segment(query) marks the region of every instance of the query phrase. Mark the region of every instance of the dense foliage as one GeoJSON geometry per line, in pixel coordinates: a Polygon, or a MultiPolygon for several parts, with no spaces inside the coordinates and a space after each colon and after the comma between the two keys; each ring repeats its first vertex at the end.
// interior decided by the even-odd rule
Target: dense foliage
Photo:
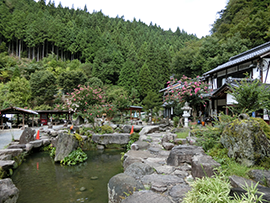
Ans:
{"type": "Polygon", "coordinates": [[[196,36],[187,34],[184,30],[179,29],[175,32],[170,31],[165,31],[156,25],[147,25],[139,20],[125,21],[122,17],[110,18],[101,12],[88,13],[86,6],[83,10],[71,8],[63,8],[61,4],[57,5],[52,1],[47,2],[47,6],[44,0],[40,0],[36,2],[33,0],[7,0],[0,2],[0,52],[7,52],[19,58],[29,58],[28,64],[19,64],[14,60],[2,55],[0,58],[0,78],[2,82],[8,82],[12,77],[17,66],[20,74],[27,78],[36,71],[42,70],[46,70],[53,73],[59,88],[66,92],[70,92],[80,84],[83,85],[92,77],[98,78],[104,84],[120,85],[126,88],[130,93],[132,88],[138,90],[142,99],[146,96],[145,91],[139,81],[139,74],[143,65],[146,64],[152,76],[148,78],[149,87],[156,91],[164,87],[165,82],[172,72],[169,67],[173,54],[185,46],[185,42],[198,39],[196,36]],[[34,60],[30,65],[30,60],[34,60]]]}
{"type": "Polygon", "coordinates": [[[237,82],[237,85],[231,85],[231,90],[229,93],[233,96],[235,100],[234,107],[229,109],[235,114],[244,113],[251,115],[252,112],[255,112],[265,108],[269,110],[269,91],[266,91],[269,87],[264,84],[262,84],[260,80],[256,80],[244,79],[239,82],[237,82]]]}

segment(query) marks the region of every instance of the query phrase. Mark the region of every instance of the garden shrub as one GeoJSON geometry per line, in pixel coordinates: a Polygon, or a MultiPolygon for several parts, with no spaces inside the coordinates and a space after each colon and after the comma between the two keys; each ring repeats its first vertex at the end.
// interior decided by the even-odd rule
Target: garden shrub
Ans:
{"type": "Polygon", "coordinates": [[[103,125],[102,127],[101,125],[101,134],[113,133],[113,128],[111,126],[107,125],[103,125]]]}
{"type": "Polygon", "coordinates": [[[192,184],[191,182],[192,190],[188,192],[183,200],[183,203],[241,203],[245,202],[249,203],[254,202],[262,202],[262,195],[260,196],[256,195],[258,194],[257,188],[258,182],[255,186],[251,185],[250,187],[247,186],[242,188],[247,191],[246,193],[241,196],[234,196],[234,198],[230,197],[229,195],[231,186],[229,180],[222,174],[218,175],[216,175],[212,178],[208,177],[204,177],[201,179],[197,179],[192,184]]]}
{"type": "Polygon", "coordinates": [[[177,127],[180,120],[180,118],[176,116],[174,117],[173,118],[173,124],[175,128],[177,127]]]}
{"type": "Polygon", "coordinates": [[[127,151],[131,149],[131,145],[138,140],[139,140],[139,136],[140,137],[139,133],[132,133],[130,136],[130,140],[127,145],[127,151]]]}
{"type": "Polygon", "coordinates": [[[210,127],[206,129],[208,130],[200,131],[202,132],[197,131],[197,138],[196,145],[203,147],[204,151],[206,151],[206,152],[214,147],[218,144],[220,143],[220,138],[222,131],[221,132],[219,128],[211,127],[210,127]]]}

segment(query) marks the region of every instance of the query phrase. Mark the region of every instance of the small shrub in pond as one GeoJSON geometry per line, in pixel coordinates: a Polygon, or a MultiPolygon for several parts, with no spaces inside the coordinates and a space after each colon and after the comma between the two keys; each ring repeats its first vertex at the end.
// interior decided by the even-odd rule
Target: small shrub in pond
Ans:
{"type": "Polygon", "coordinates": [[[50,155],[53,159],[55,157],[56,147],[52,147],[51,152],[50,150],[50,155]]]}
{"type": "Polygon", "coordinates": [[[83,149],[79,148],[77,150],[73,151],[66,157],[62,160],[60,162],[61,164],[70,166],[71,165],[76,165],[76,164],[84,162],[87,158],[88,158],[86,153],[81,150],[83,149]]]}

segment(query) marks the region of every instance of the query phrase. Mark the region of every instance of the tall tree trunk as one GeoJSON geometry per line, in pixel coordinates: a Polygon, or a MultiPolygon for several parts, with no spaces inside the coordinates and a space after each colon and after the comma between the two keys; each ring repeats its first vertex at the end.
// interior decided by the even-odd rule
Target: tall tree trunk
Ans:
{"type": "Polygon", "coordinates": [[[37,63],[39,60],[39,50],[40,48],[38,44],[37,51],[37,63]]]}
{"type": "Polygon", "coordinates": [[[18,54],[20,60],[21,58],[21,39],[19,39],[19,47],[18,54]]]}
{"type": "Polygon", "coordinates": [[[48,41],[47,39],[46,44],[47,44],[46,49],[46,58],[48,55],[48,41]]]}
{"type": "Polygon", "coordinates": [[[74,54],[71,54],[71,61],[74,60],[74,54]]]}
{"type": "Polygon", "coordinates": [[[32,58],[34,61],[35,57],[35,47],[33,47],[32,58]]]}
{"type": "Polygon", "coordinates": [[[16,58],[18,55],[18,39],[16,37],[16,53],[15,51],[16,54],[16,58]]]}
{"type": "Polygon", "coordinates": [[[52,42],[52,55],[54,52],[54,42],[52,42]]]}
{"type": "Polygon", "coordinates": [[[61,49],[61,59],[63,62],[63,49],[61,49]]]}
{"type": "Polygon", "coordinates": [[[44,58],[45,52],[45,41],[43,41],[43,45],[42,54],[42,60],[44,58]]]}
{"type": "Polygon", "coordinates": [[[9,55],[10,53],[10,43],[9,41],[8,50],[9,55]]]}
{"type": "Polygon", "coordinates": [[[59,47],[58,46],[56,47],[57,53],[57,59],[58,61],[59,51],[59,47]]]}
{"type": "Polygon", "coordinates": [[[29,46],[28,48],[28,59],[30,59],[31,55],[31,50],[29,46]]]}
{"type": "Polygon", "coordinates": [[[11,40],[12,46],[12,56],[14,53],[14,45],[13,40],[11,40]]]}

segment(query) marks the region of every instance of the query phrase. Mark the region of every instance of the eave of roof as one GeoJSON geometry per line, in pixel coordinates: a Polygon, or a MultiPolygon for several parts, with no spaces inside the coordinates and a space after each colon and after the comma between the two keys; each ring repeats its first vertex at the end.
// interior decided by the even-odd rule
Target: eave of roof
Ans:
{"type": "Polygon", "coordinates": [[[36,111],[25,109],[18,107],[8,107],[8,108],[1,110],[0,111],[1,114],[19,114],[21,112],[29,114],[33,114],[38,115],[38,113],[36,111]]]}
{"type": "Polygon", "coordinates": [[[270,42],[268,42],[261,45],[244,52],[230,58],[229,61],[207,72],[202,75],[204,76],[222,70],[226,68],[243,62],[260,57],[261,56],[268,52],[270,52],[270,42]]]}

